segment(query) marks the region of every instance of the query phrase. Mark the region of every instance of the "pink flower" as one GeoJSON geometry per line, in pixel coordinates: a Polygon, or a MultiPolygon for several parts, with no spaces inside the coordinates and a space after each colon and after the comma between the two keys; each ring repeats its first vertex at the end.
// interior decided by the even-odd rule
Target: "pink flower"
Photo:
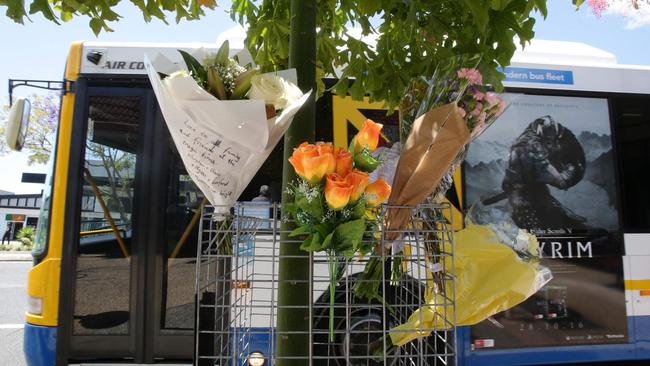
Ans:
{"type": "Polygon", "coordinates": [[[594,15],[598,18],[600,18],[602,14],[602,11],[607,9],[610,5],[607,0],[588,0],[588,3],[591,8],[594,15]]]}
{"type": "Polygon", "coordinates": [[[473,85],[477,85],[482,84],[482,77],[481,73],[477,70],[476,69],[462,68],[457,73],[458,77],[462,79],[466,79],[473,85]]]}
{"type": "Polygon", "coordinates": [[[485,97],[485,101],[487,102],[488,106],[488,108],[491,108],[498,105],[502,100],[497,94],[490,92],[488,92],[485,97]]]}
{"type": "Polygon", "coordinates": [[[485,93],[478,91],[474,91],[472,94],[472,95],[476,100],[481,101],[485,98],[485,93]]]}
{"type": "Polygon", "coordinates": [[[482,103],[478,102],[480,103],[476,103],[475,107],[470,113],[471,116],[475,118],[480,114],[483,108],[483,107],[482,103]]]}

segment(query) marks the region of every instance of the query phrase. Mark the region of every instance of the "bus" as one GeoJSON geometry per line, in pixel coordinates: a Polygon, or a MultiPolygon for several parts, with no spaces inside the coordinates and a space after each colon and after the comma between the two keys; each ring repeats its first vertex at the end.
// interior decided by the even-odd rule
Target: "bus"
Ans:
{"type": "MultiPolygon", "coordinates": [[[[216,45],[78,42],[71,45],[65,69],[57,141],[44,191],[34,250],[34,267],[29,271],[24,351],[29,366],[105,363],[117,364],[192,363],[194,340],[196,245],[198,236],[195,217],[204,196],[189,177],[169,135],[144,69],[143,55],[153,60],[158,53],[180,63],[179,49],[191,51],[202,47],[216,52],[216,45]]],[[[478,204],[494,217],[506,217],[526,225],[526,216],[517,214],[544,204],[518,205],[527,186],[504,184],[506,172],[514,169],[517,155],[538,157],[539,149],[561,150],[564,139],[578,140],[577,161],[558,161],[567,170],[558,172],[583,178],[563,190],[542,182],[538,186],[557,215],[571,221],[544,227],[542,217],[528,229],[537,229],[545,264],[552,268],[556,279],[529,301],[484,323],[457,329],[458,365],[511,365],[650,359],[650,273],[646,264],[650,258],[650,204],[647,190],[650,137],[650,67],[619,65],[613,55],[583,44],[537,41],[516,55],[512,65],[504,70],[507,97],[511,104],[504,117],[522,125],[511,129],[501,120],[474,142],[448,196],[459,229],[466,210],[478,204]]],[[[380,103],[353,100],[349,97],[327,94],[317,102],[317,136],[344,147],[367,117],[384,123],[386,140],[398,141],[399,115],[386,115],[380,103]]],[[[282,152],[277,148],[240,198],[246,201],[257,195],[261,185],[268,185],[273,201],[280,201],[282,152]]]]}

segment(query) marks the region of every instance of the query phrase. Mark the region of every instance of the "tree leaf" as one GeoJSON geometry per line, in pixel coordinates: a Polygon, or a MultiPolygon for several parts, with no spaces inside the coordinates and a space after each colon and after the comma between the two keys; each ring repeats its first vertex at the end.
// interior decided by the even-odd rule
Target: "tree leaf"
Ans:
{"type": "Polygon", "coordinates": [[[504,10],[508,5],[511,1],[512,0],[490,0],[490,5],[491,9],[499,11],[504,10]]]}
{"type": "Polygon", "coordinates": [[[53,23],[59,24],[58,20],[49,4],[48,0],[33,0],[30,6],[30,14],[34,14],[40,11],[44,17],[49,20],[55,22],[53,23]]]}
{"type": "Polygon", "coordinates": [[[96,18],[92,18],[89,23],[89,25],[95,35],[98,36],[100,33],[103,26],[103,22],[100,19],[96,18]]]}
{"type": "Polygon", "coordinates": [[[489,5],[483,0],[462,0],[462,2],[467,8],[472,15],[476,24],[478,25],[480,33],[475,36],[479,36],[484,33],[487,27],[489,17],[488,13],[490,5],[489,5]]]}
{"type": "Polygon", "coordinates": [[[540,12],[544,19],[546,19],[548,14],[547,6],[546,4],[546,0],[535,0],[535,5],[540,12]]]}

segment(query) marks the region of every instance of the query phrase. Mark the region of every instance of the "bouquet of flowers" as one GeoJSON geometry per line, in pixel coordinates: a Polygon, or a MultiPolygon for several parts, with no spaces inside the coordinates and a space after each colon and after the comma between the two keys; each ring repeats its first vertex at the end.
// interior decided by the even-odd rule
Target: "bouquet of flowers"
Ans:
{"type": "Polygon", "coordinates": [[[288,70],[265,74],[250,65],[241,66],[236,58],[230,58],[228,42],[224,42],[216,54],[208,54],[201,50],[192,55],[179,49],[184,65],[175,64],[161,54],[152,62],[145,56],[145,66],[154,91],[173,140],[191,177],[213,205],[221,207],[224,211],[235,202],[259,169],[289,126],[295,114],[306,101],[311,92],[304,94],[290,79],[296,80],[295,70],[288,70]],[[168,72],[164,74],[157,70],[168,72]]]}
{"type": "MultiPolygon", "coordinates": [[[[408,227],[410,212],[409,207],[415,206],[430,198],[435,191],[439,199],[451,184],[451,177],[464,158],[464,149],[471,140],[479,135],[497,119],[505,109],[505,102],[495,94],[487,91],[482,84],[481,74],[475,69],[460,69],[453,80],[440,81],[433,79],[424,83],[425,88],[407,92],[406,100],[413,100],[413,104],[405,106],[400,112],[402,132],[408,131],[407,137],[398,159],[385,219],[385,233],[386,245],[393,248],[382,248],[382,250],[392,250],[395,259],[399,258],[403,245],[399,237],[408,227]]],[[[381,256],[377,255],[369,260],[363,273],[353,289],[356,297],[379,299],[379,287],[382,264],[381,256]]],[[[395,279],[400,278],[402,265],[396,259],[391,277],[395,279]]],[[[431,255],[437,248],[429,248],[431,255]]]]}
{"type": "MultiPolygon", "coordinates": [[[[410,129],[398,162],[393,185],[393,191],[388,201],[389,205],[401,205],[412,206],[423,202],[433,194],[439,199],[450,186],[453,173],[463,160],[466,146],[494,122],[504,111],[506,107],[505,102],[495,94],[487,91],[482,84],[481,74],[476,69],[462,69],[457,72],[457,78],[445,81],[429,81],[424,100],[417,108],[410,108],[411,116],[416,116],[412,123],[402,122],[410,129]]],[[[406,227],[409,213],[406,209],[390,209],[387,213],[388,240],[397,240],[397,234],[389,232],[406,227]]]]}
{"type": "MultiPolygon", "coordinates": [[[[452,80],[426,80],[409,90],[404,100],[413,102],[400,110],[402,132],[407,136],[398,160],[383,227],[387,248],[376,247],[376,250],[392,250],[392,256],[373,255],[353,287],[354,296],[381,300],[378,284],[382,281],[383,258],[392,258],[391,279],[399,280],[403,276],[401,261],[408,259],[401,235],[417,229],[410,227],[410,208],[428,200],[439,201],[450,186],[452,173],[464,160],[466,146],[483,132],[504,112],[506,105],[500,97],[486,90],[480,73],[473,69],[460,69],[452,80]]],[[[459,325],[473,324],[517,304],[533,294],[550,279],[549,271],[532,262],[522,262],[517,255],[496,233],[495,227],[487,225],[469,225],[467,229],[456,233],[455,262],[446,257],[444,263],[427,263],[430,268],[453,268],[458,279],[455,286],[435,286],[449,280],[432,270],[432,281],[428,281],[424,305],[404,323],[391,329],[391,339],[387,340],[388,349],[379,348],[378,352],[390,351],[394,346],[401,346],[416,338],[429,336],[429,332],[422,329],[447,329],[436,315],[441,296],[456,296],[456,314],[459,325]],[[509,282],[488,280],[492,278],[503,278],[502,273],[516,273],[518,277],[509,282]],[[455,290],[455,294],[440,292],[447,288],[455,290]],[[490,256],[498,250],[501,254],[497,259],[490,256]],[[491,278],[487,273],[498,274],[491,278]]],[[[426,258],[432,261],[441,260],[440,251],[451,252],[452,248],[436,248],[434,243],[444,242],[432,237],[426,244],[426,258]]],[[[530,234],[522,234],[520,238],[526,246],[535,247],[536,239],[530,234]]],[[[429,212],[432,218],[439,213],[429,212]]]]}
{"type": "Polygon", "coordinates": [[[377,168],[380,162],[371,154],[377,147],[382,125],[367,119],[363,127],[353,139],[348,149],[339,147],[335,149],[331,143],[319,142],[315,144],[303,143],[295,149],[289,160],[300,179],[289,188],[294,202],[287,207],[287,211],[298,227],[290,233],[289,237],[299,237],[303,239],[301,249],[310,252],[326,252],[328,257],[330,282],[330,340],[333,341],[334,313],[333,303],[337,281],[343,273],[342,266],[346,259],[350,259],[357,253],[364,255],[372,251],[372,240],[364,240],[364,235],[377,224],[373,217],[372,211],[387,199],[391,191],[390,185],[380,178],[370,184],[368,175],[377,168]]]}

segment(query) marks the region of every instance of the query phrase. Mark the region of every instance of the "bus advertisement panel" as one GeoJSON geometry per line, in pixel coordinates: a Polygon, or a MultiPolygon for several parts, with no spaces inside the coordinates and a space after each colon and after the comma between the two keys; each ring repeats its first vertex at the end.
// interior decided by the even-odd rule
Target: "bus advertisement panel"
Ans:
{"type": "Polygon", "coordinates": [[[474,216],[489,222],[510,224],[532,231],[538,238],[543,264],[551,268],[555,278],[537,294],[515,308],[496,315],[492,321],[485,321],[471,328],[471,345],[472,350],[596,344],[628,343],[628,335],[623,273],[623,245],[619,225],[618,202],[608,99],[514,94],[506,94],[510,107],[500,119],[470,146],[465,166],[466,200],[474,216]]]}

